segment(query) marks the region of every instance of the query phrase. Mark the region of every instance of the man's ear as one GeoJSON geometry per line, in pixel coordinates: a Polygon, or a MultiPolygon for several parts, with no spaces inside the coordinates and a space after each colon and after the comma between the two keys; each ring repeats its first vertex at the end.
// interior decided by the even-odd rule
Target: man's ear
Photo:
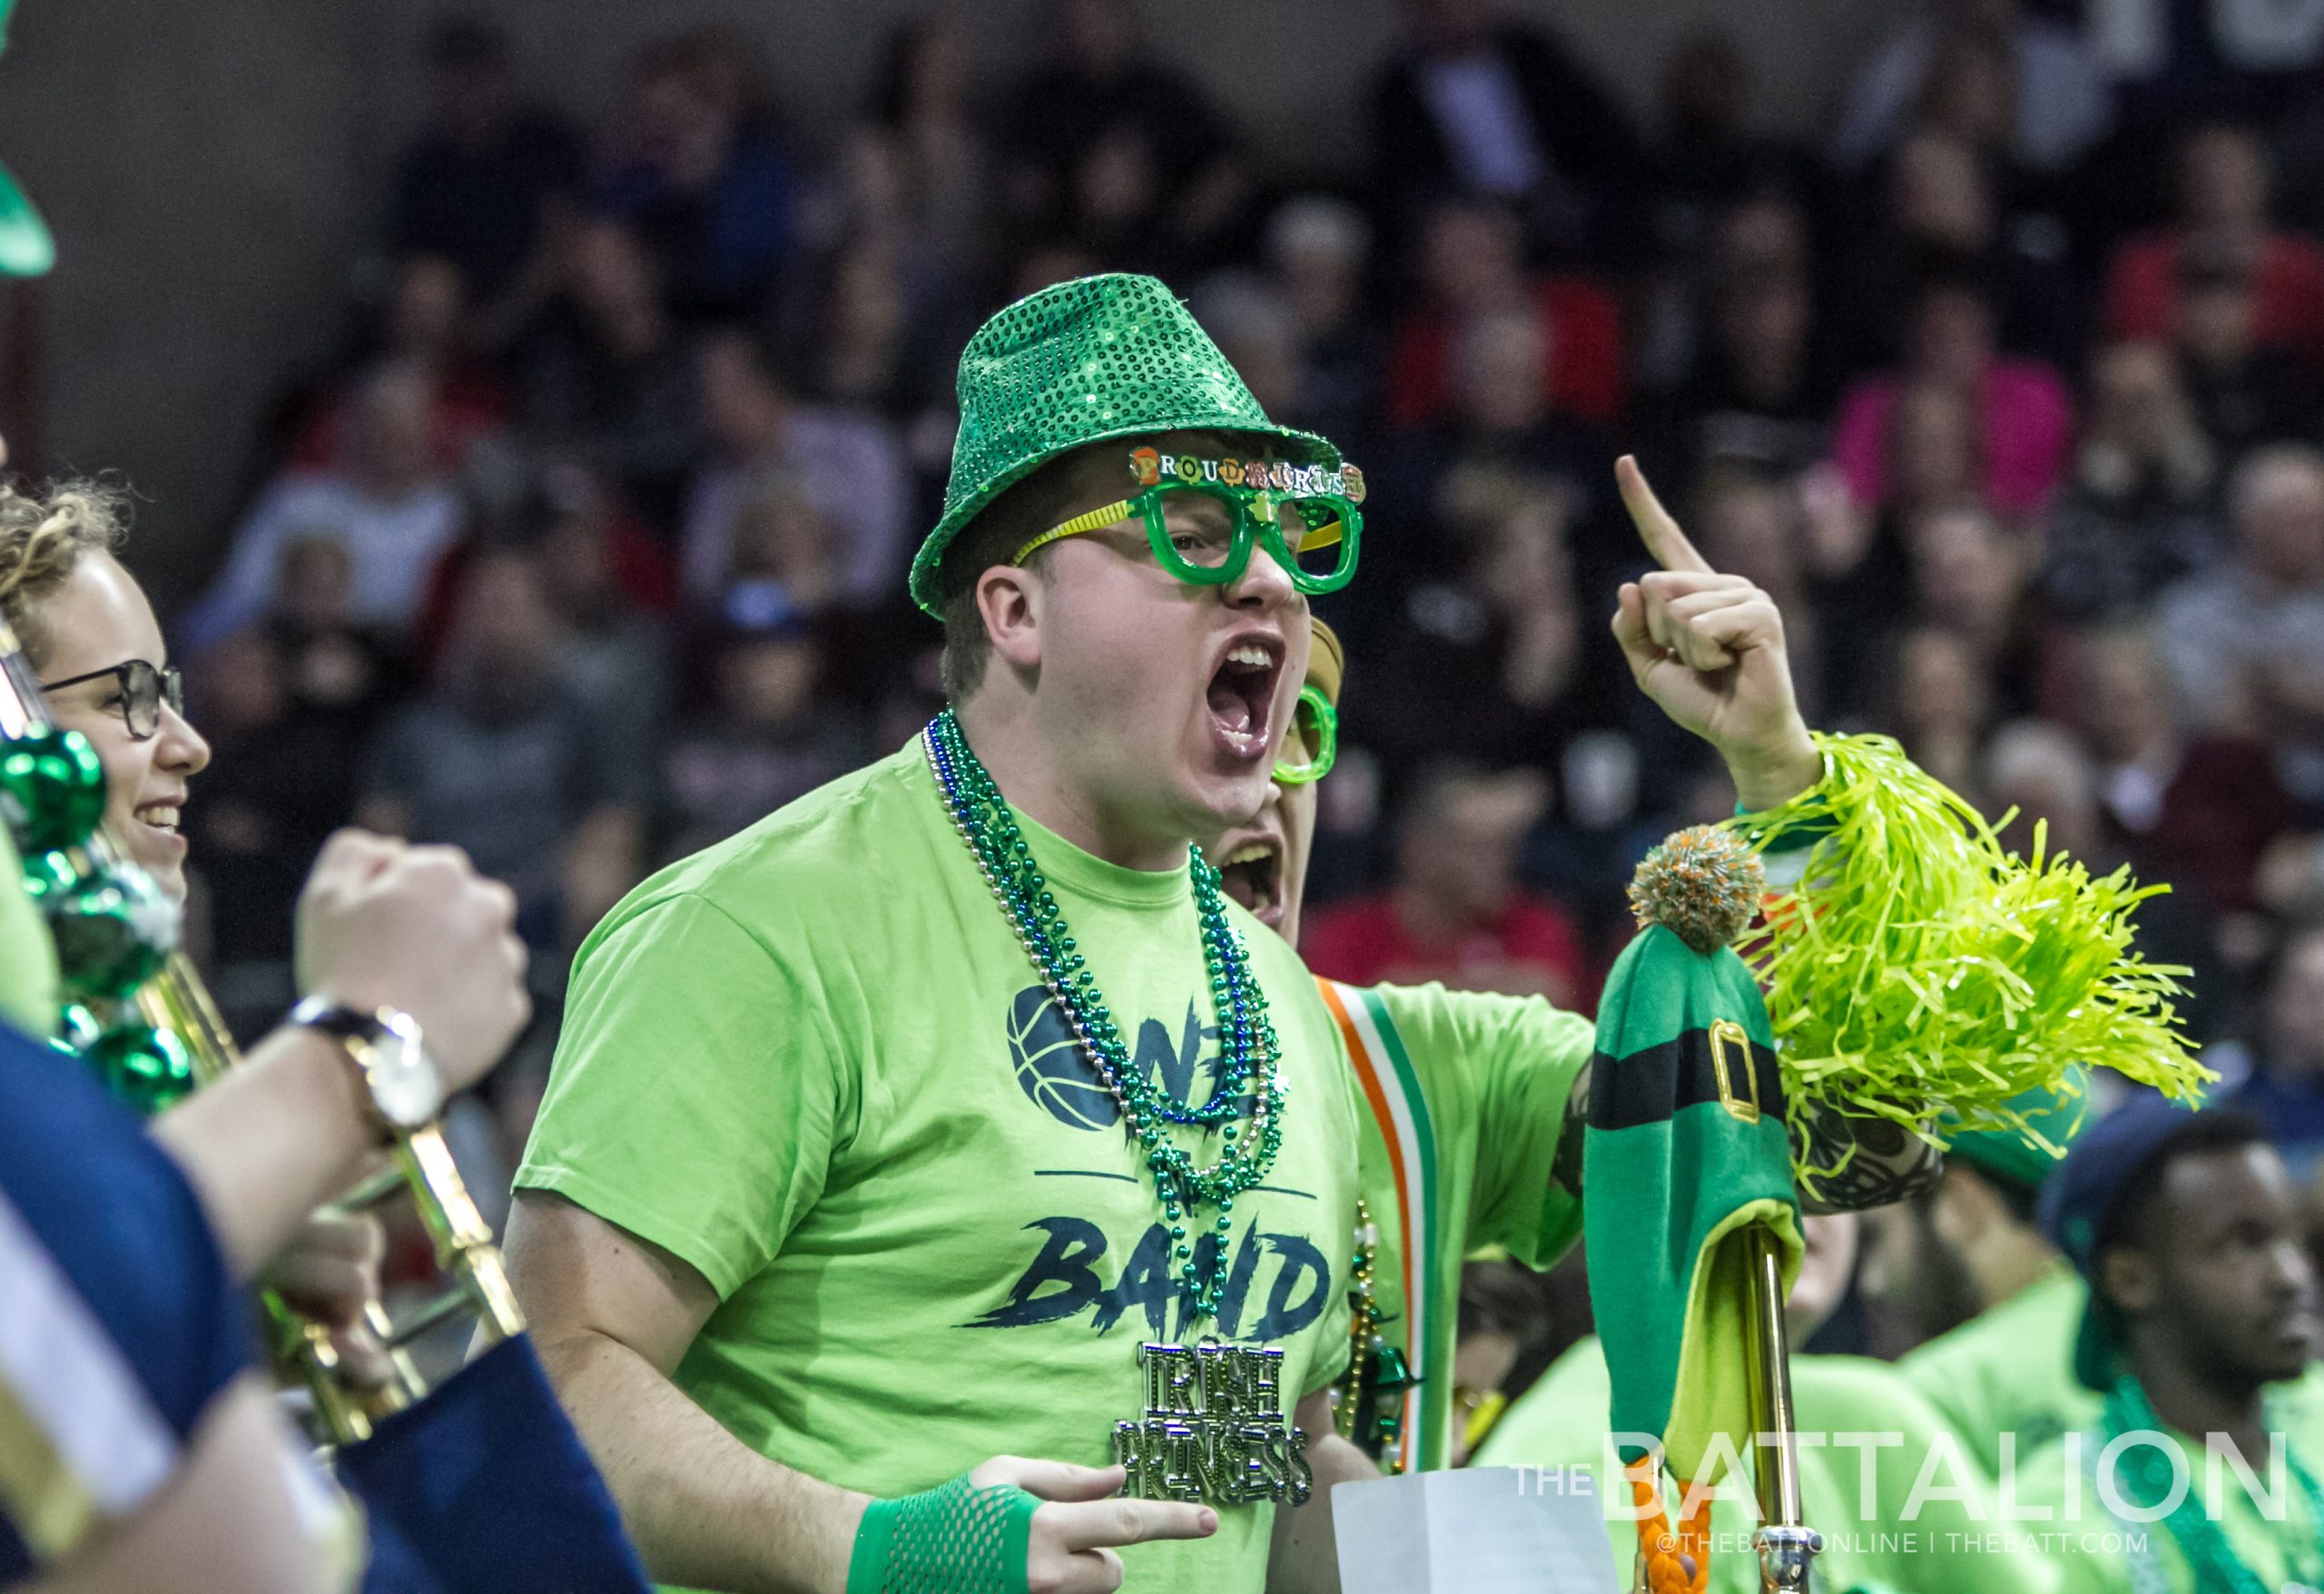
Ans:
{"type": "Polygon", "coordinates": [[[996,656],[1012,669],[1036,670],[1041,660],[1039,627],[1042,592],[1040,581],[1025,568],[997,565],[988,567],[979,577],[973,589],[976,604],[996,656]]]}
{"type": "Polygon", "coordinates": [[[2161,1281],[2151,1258],[2138,1251],[2122,1247],[2111,1248],[2100,1258],[2096,1286],[2127,1314],[2142,1314],[2152,1309],[2161,1294],[2161,1281]]]}

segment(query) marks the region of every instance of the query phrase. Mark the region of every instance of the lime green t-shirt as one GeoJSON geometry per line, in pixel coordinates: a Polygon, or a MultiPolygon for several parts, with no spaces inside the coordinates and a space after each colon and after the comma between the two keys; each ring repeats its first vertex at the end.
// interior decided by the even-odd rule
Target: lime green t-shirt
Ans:
{"type": "MultiPolygon", "coordinates": [[[[819,791],[640,885],[587,939],[577,958],[561,1043],[517,1185],[553,1192],[678,1255],[704,1274],[721,1301],[676,1370],[677,1384],[752,1449],[833,1484],[889,1497],[930,1489],[1001,1452],[1108,1465],[1116,1422],[1142,1415],[1141,1341],[1191,1343],[1203,1335],[1280,1348],[1283,1408],[1335,1378],[1347,1360],[1346,1283],[1354,1200],[1355,1106],[1337,1033],[1304,969],[1280,940],[1230,906],[1271,1009],[1287,1096],[1281,1151],[1264,1184],[1236,1200],[1226,1294],[1216,1321],[1187,1322],[1177,1262],[1148,1170],[948,817],[918,742],[819,791]]],[[[1187,874],[1138,872],[1103,863],[1019,815],[1019,822],[1138,1065],[1179,1100],[1206,1101],[1221,1057],[1187,874]]],[[[1273,1506],[1231,1505],[1207,1541],[1136,1546],[1124,1552],[1132,1585],[1142,1590],[1258,1591],[1265,1579],[1273,1506]]],[[[1218,1156],[1219,1136],[1173,1131],[1206,1165],[1218,1156]]]]}
{"type": "MultiPolygon", "coordinates": [[[[2056,1587],[2056,1570],[2038,1556],[2008,1552],[1989,1536],[2000,1527],[1992,1490],[1946,1424],[1889,1364],[1855,1356],[1797,1356],[1791,1363],[1803,1517],[1826,1540],[1814,1566],[1815,1588],[1825,1594],[1882,1589],[1914,1594],[2050,1594],[2056,1587]]],[[[1482,1444],[1473,1464],[1549,1468],[1566,1488],[1585,1475],[1597,1498],[1627,1509],[1629,1495],[1607,1445],[1610,1385],[1598,1339],[1579,1342],[1512,1406],[1482,1444]]],[[[1759,1578],[1750,1542],[1758,1517],[1751,1499],[1720,1494],[1712,1504],[1713,1556],[1709,1587],[1721,1594],[1758,1594],[1759,1578]]],[[[1631,1566],[1638,1548],[1636,1525],[1621,1515],[1607,1523],[1620,1568],[1631,1566]]]]}
{"type": "Polygon", "coordinates": [[[1421,1471],[1448,1465],[1462,1259],[1481,1247],[1497,1245],[1528,1265],[1548,1267],[1581,1232],[1580,1202],[1551,1179],[1551,1167],[1573,1082],[1590,1058],[1594,1034],[1590,1021],[1533,998],[1447,990],[1443,986],[1356,988],[1317,980],[1342,1034],[1366,1110],[1360,1113],[1362,1186],[1378,1237],[1374,1273],[1378,1332],[1403,1353],[1420,1382],[1404,1397],[1402,1445],[1387,1461],[1393,1471],[1421,1471]]]}
{"type": "Polygon", "coordinates": [[[2002,1471],[2001,1436],[2014,1435],[2014,1457],[2021,1464],[2043,1446],[2071,1431],[2096,1422],[2100,1399],[2078,1382],[2072,1369],[2073,1350],[2088,1292],[2070,1265],[2061,1261],[2011,1298],[1905,1355],[1897,1368],[1953,1427],[1991,1478],[2002,1471]]]}
{"type": "MultiPolygon", "coordinates": [[[[2102,1440],[2091,1430],[2053,1442],[2021,1465],[2017,1496],[2029,1509],[2052,1515],[2022,1527],[2045,1536],[2041,1547],[2062,1570],[2063,1594],[2143,1594],[2147,1589],[2199,1594],[2195,1576],[2175,1537],[2162,1522],[2119,1519],[2097,1489],[2093,1470],[2104,1453],[2102,1440]]],[[[2288,1471],[2270,1480],[2265,1457],[2248,1458],[2267,1498],[2255,1500],[2223,1460],[2214,1472],[2201,1440],[2166,1430],[2184,1465],[2192,1501],[2217,1502],[2221,1529],[2232,1551],[2268,1590],[2324,1588],[2324,1528],[2288,1471]]],[[[2279,1432],[2312,1476],[2324,1481],[2324,1371],[2312,1366],[2304,1378],[2271,1392],[2267,1411],[2271,1431],[2279,1432]]],[[[2137,1491],[2126,1479],[2116,1485],[2118,1493],[2137,1491]]]]}

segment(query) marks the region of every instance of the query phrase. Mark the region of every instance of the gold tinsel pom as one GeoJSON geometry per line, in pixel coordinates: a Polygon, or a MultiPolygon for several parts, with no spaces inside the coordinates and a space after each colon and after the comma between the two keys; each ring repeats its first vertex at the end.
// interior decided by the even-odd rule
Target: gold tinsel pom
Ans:
{"type": "Polygon", "coordinates": [[[1639,865],[1627,894],[1640,926],[1660,923],[1699,952],[1709,952],[1731,943],[1748,925],[1765,890],[1765,875],[1759,858],[1739,836],[1713,825],[1699,825],[1673,833],[1649,851],[1639,865]]]}

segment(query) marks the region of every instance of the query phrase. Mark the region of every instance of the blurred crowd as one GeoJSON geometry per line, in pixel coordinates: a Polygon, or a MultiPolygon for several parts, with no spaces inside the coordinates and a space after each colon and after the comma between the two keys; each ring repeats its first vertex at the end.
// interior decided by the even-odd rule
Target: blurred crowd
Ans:
{"type": "Polygon", "coordinates": [[[1825,138],[1775,138],[1734,41],[1714,31],[1677,47],[1640,121],[1565,41],[1474,0],[1409,0],[1401,41],[1344,106],[1367,152],[1357,178],[1317,184],[1280,168],[1205,88],[1160,63],[1161,8],[1132,0],[1056,0],[1042,59],[995,76],[971,72],[970,14],[935,10],[898,28],[842,136],[804,139],[763,87],[754,39],[737,27],[669,36],[635,56],[620,99],[581,125],[543,109],[507,36],[457,16],[429,34],[425,122],[399,155],[340,359],[287,381],[214,583],[172,623],[213,760],[187,809],[207,958],[233,1014],[271,1018],[288,999],[290,904],[318,843],[345,822],[458,845],[518,891],[546,1016],[493,1088],[502,1134],[518,1136],[545,1068],[563,968],[579,937],[640,877],[904,741],[939,705],[935,629],[905,599],[903,566],[942,498],[959,348],[992,309],[1048,283],[1101,269],[1154,271],[1185,296],[1275,418],[1333,437],[1373,484],[1359,578],[1321,607],[1349,644],[1340,772],[1324,784],[1307,954],[1320,973],[1541,991],[1585,1007],[1629,927],[1620,889],[1646,841],[1732,805],[1717,765],[1636,693],[1606,630],[1616,585],[1643,563],[1612,487],[1612,458],[1632,449],[1709,558],[1777,596],[1810,723],[1889,734],[2020,839],[2173,888],[2141,910],[2146,954],[2194,969],[2188,1027],[2305,1170],[2324,1142],[2324,30],[2254,6],[2089,3],[2087,16],[2026,0],[1942,0],[1859,63],[1825,138]]]}

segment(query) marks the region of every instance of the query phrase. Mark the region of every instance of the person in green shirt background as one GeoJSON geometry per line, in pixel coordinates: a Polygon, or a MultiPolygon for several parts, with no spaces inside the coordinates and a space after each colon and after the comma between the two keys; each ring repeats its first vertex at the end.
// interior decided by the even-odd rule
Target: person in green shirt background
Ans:
{"type": "MultiPolygon", "coordinates": [[[[1476,1248],[1496,1245],[1538,1268],[1552,1264],[1581,1234],[1578,1136],[1562,1168],[1558,1156],[1592,1045],[1591,1022],[1537,998],[1448,990],[1441,985],[1360,989],[1317,980],[1346,1045],[1363,1096],[1360,1162],[1367,1228],[1370,1335],[1342,1389],[1341,1429],[1363,1437],[1389,1471],[1421,1471],[1450,1464],[1458,1308],[1463,1259],[1476,1248]]],[[[1316,621],[1306,685],[1318,698],[1295,729],[1307,740],[1305,759],[1291,757],[1256,820],[1216,841],[1227,890],[1295,947],[1314,832],[1324,719],[1335,714],[1345,669],[1342,644],[1327,625],[1316,621]]]]}
{"type": "MultiPolygon", "coordinates": [[[[1798,1452],[1804,1519],[1825,1538],[1813,1569],[1817,1589],[1856,1594],[2045,1594],[2054,1587],[2054,1571],[2038,1558],[2012,1554],[1981,1539],[1994,1516],[1994,1494],[1939,1416],[1889,1364],[1863,1357],[1793,1355],[1791,1365],[1796,1422],[1804,1439],[1798,1452]]],[[[1628,1497],[1609,1445],[1610,1381],[1600,1341],[1591,1335],[1571,1348],[1512,1404],[1479,1449],[1474,1464],[1543,1469],[1543,1487],[1586,1490],[1617,1511],[1627,1509],[1628,1497]]],[[[1787,1322],[1794,1344],[1806,1342],[1842,1301],[1855,1271],[1860,1219],[1854,1215],[1814,1215],[1803,1220],[1807,1252],[1789,1297],[1787,1322]]],[[[1758,1513],[1747,1488],[1729,1483],[1713,1501],[1709,1588],[1724,1594],[1749,1594],[1760,1587],[1758,1559],[1750,1548],[1758,1513]]],[[[1638,1546],[1634,1523],[1618,1513],[1607,1522],[1618,1565],[1628,1565],[1638,1546]]]]}
{"type": "Polygon", "coordinates": [[[2076,1376],[2104,1401],[2098,1422],[2053,1443],[2021,1464],[2015,1492],[2031,1520],[2005,1525],[2042,1538],[2072,1594],[2301,1594],[2324,1587],[2324,1376],[2315,1364],[2320,1333],[2313,1265],[2305,1248],[2297,1189],[2257,1119],[2232,1110],[2183,1110],[2142,1099],[2089,1127],[2043,1196],[2043,1226],[2090,1286],[2073,1354],[2076,1376]],[[2255,1480],[2248,1483],[2226,1457],[2230,1448],[2255,1480]]]}
{"type": "MultiPolygon", "coordinates": [[[[2019,1135],[1971,1131],[1953,1136],[1937,1187],[1868,1216],[1863,1289],[1867,1298],[1902,1311],[1923,1342],[1898,1360],[1897,1367],[1955,1432],[1989,1477],[1998,1477],[2008,1457],[2022,1461],[2045,1442],[2096,1419],[2099,1401],[2073,1377],[2072,1345],[2086,1294],[2079,1277],[2043,1235],[2034,1218],[2041,1186],[2059,1165],[2053,1154],[2019,1135]]],[[[2070,1145],[2087,1107],[2083,1095],[2045,1092],[2040,1101],[2020,1101],[2029,1119],[2053,1146],[2070,1145]]]]}

